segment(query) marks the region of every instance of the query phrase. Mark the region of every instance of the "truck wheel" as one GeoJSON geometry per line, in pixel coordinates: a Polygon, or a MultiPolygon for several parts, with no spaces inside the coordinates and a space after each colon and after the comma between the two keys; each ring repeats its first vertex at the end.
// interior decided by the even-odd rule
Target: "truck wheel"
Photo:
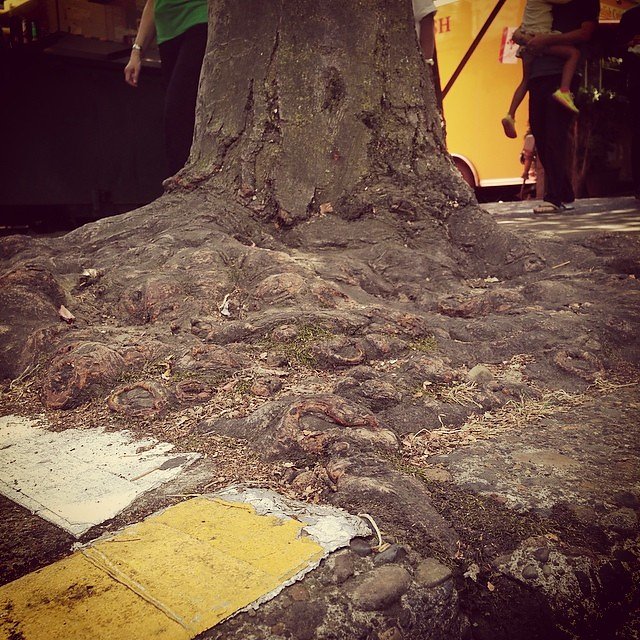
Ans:
{"type": "Polygon", "coordinates": [[[461,158],[454,156],[453,161],[455,166],[458,170],[467,184],[474,190],[477,186],[473,170],[471,168],[467,162],[461,158]]]}

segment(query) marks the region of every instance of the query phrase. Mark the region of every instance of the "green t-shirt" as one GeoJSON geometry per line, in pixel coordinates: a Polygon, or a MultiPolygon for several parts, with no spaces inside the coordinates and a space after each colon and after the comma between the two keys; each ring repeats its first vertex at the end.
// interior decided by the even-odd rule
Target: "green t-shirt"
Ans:
{"type": "Polygon", "coordinates": [[[154,17],[158,44],[177,37],[193,26],[199,24],[208,22],[208,5],[207,0],[155,0],[154,17]]]}

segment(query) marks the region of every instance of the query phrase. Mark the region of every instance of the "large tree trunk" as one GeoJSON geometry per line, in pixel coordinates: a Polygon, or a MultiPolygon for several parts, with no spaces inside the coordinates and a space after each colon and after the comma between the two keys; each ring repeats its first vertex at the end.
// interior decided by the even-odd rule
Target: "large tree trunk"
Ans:
{"type": "MultiPolygon", "coordinates": [[[[211,32],[203,69],[194,142],[189,164],[170,188],[196,187],[247,206],[254,218],[287,227],[308,221],[303,237],[311,240],[319,227],[326,236],[328,225],[338,239],[345,231],[339,221],[374,219],[390,226],[395,234],[459,260],[454,248],[463,247],[489,263],[493,272],[510,264],[510,272],[540,269],[541,263],[520,241],[501,231],[486,217],[479,216],[472,192],[461,179],[446,152],[442,119],[437,107],[431,72],[423,62],[415,34],[410,2],[375,0],[356,2],[298,0],[274,2],[248,0],[238,3],[216,0],[211,3],[211,32]]],[[[472,259],[470,268],[476,272],[479,264],[472,259]]]]}
{"type": "Polygon", "coordinates": [[[363,213],[382,190],[385,198],[400,192],[415,199],[425,210],[443,218],[443,203],[459,199],[464,205],[471,197],[454,178],[445,150],[442,129],[433,91],[414,36],[410,2],[321,2],[306,1],[265,3],[258,0],[240,3],[212,2],[212,34],[204,68],[197,129],[192,156],[192,171],[211,176],[210,183],[226,192],[256,199],[255,209],[288,225],[318,215],[321,203],[332,202],[339,216],[349,217],[363,213]]]}

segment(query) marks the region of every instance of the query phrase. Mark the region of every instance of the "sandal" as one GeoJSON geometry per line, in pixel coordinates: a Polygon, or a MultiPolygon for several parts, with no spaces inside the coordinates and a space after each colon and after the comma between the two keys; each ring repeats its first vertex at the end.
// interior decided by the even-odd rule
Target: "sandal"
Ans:
{"type": "Polygon", "coordinates": [[[563,211],[564,207],[561,205],[556,205],[550,202],[544,202],[544,203],[533,208],[533,214],[544,214],[555,213],[563,211]]]}

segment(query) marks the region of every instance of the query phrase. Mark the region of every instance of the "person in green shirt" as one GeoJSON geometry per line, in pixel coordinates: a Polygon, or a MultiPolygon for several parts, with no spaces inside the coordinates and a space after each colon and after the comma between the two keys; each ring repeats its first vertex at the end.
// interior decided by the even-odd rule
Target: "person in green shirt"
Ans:
{"type": "Polygon", "coordinates": [[[164,126],[169,175],[173,175],[181,169],[188,159],[195,125],[195,109],[200,73],[207,42],[208,10],[207,0],[147,0],[143,10],[139,28],[129,59],[124,71],[125,81],[133,87],[137,87],[141,70],[144,50],[148,47],[156,35],[160,54],[163,72],[166,79],[166,91],[164,105],[164,126]]]}

